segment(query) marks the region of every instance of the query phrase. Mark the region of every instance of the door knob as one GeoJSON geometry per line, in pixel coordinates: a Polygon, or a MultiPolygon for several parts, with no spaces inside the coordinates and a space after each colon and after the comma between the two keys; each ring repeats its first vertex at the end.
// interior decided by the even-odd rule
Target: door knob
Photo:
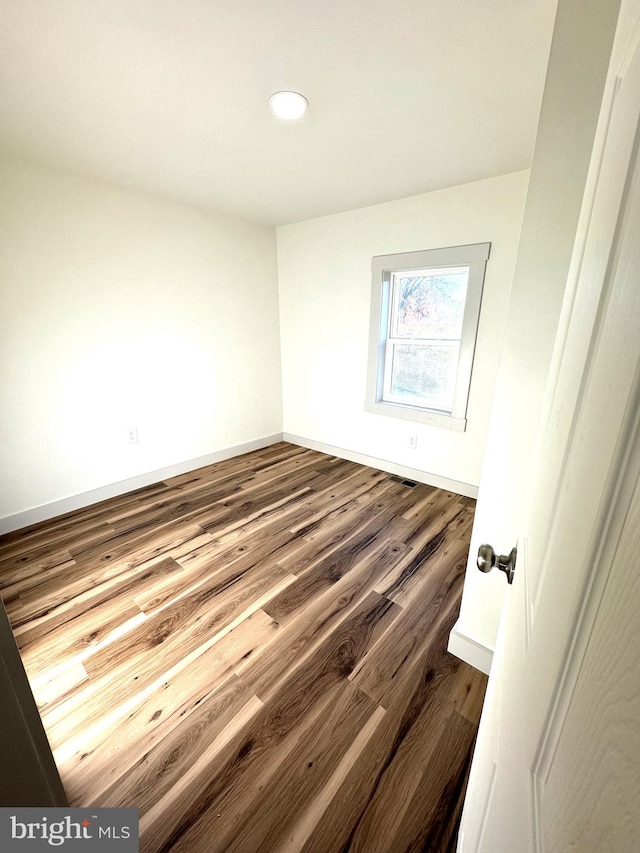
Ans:
{"type": "Polygon", "coordinates": [[[479,570],[485,573],[489,572],[496,564],[500,570],[505,572],[509,584],[513,583],[517,554],[517,549],[514,547],[508,556],[504,555],[497,555],[491,545],[483,544],[478,549],[477,565],[479,570]]]}

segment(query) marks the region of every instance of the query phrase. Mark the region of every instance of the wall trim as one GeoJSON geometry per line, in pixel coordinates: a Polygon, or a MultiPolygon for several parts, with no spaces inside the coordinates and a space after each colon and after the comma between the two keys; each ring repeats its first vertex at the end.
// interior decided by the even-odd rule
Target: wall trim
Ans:
{"type": "Polygon", "coordinates": [[[282,440],[372,467],[376,468],[420,482],[476,499],[479,491],[477,486],[437,475],[387,460],[317,441],[283,431],[282,440]]]}
{"type": "Polygon", "coordinates": [[[489,676],[493,657],[493,651],[484,645],[476,641],[463,632],[460,627],[460,619],[450,632],[447,651],[489,676]]]}
{"type": "Polygon", "coordinates": [[[283,440],[282,432],[218,450],[204,456],[189,460],[137,475],[131,478],[23,511],[0,518],[0,535],[20,529],[91,505],[197,469],[205,466],[272,445],[283,440]]]}

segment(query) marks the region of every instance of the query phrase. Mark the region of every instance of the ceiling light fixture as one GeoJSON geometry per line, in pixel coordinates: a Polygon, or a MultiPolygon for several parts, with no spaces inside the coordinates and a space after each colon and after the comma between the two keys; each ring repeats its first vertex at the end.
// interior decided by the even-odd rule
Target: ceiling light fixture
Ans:
{"type": "Polygon", "coordinates": [[[269,98],[269,102],[272,112],[279,118],[290,121],[300,119],[306,111],[309,105],[307,99],[302,95],[296,92],[290,91],[281,91],[275,93],[269,98]]]}

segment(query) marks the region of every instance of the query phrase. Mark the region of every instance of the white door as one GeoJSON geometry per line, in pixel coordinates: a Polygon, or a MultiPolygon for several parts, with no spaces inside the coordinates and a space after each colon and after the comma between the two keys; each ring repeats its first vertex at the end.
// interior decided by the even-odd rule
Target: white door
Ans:
{"type": "Polygon", "coordinates": [[[458,844],[458,853],[553,853],[625,853],[640,850],[640,170],[638,148],[640,110],[640,0],[623,2],[555,349],[518,554],[514,581],[508,592],[474,758],[458,844]]]}

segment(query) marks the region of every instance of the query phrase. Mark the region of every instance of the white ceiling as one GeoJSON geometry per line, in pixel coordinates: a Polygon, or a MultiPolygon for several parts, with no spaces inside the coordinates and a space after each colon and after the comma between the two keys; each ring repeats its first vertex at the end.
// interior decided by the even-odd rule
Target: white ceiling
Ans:
{"type": "Polygon", "coordinates": [[[0,0],[0,150],[271,224],[281,224],[398,198],[525,168],[530,164],[557,0],[0,0]],[[283,87],[301,91],[310,101],[310,110],[300,124],[285,124],[270,116],[267,97],[283,87]]]}

